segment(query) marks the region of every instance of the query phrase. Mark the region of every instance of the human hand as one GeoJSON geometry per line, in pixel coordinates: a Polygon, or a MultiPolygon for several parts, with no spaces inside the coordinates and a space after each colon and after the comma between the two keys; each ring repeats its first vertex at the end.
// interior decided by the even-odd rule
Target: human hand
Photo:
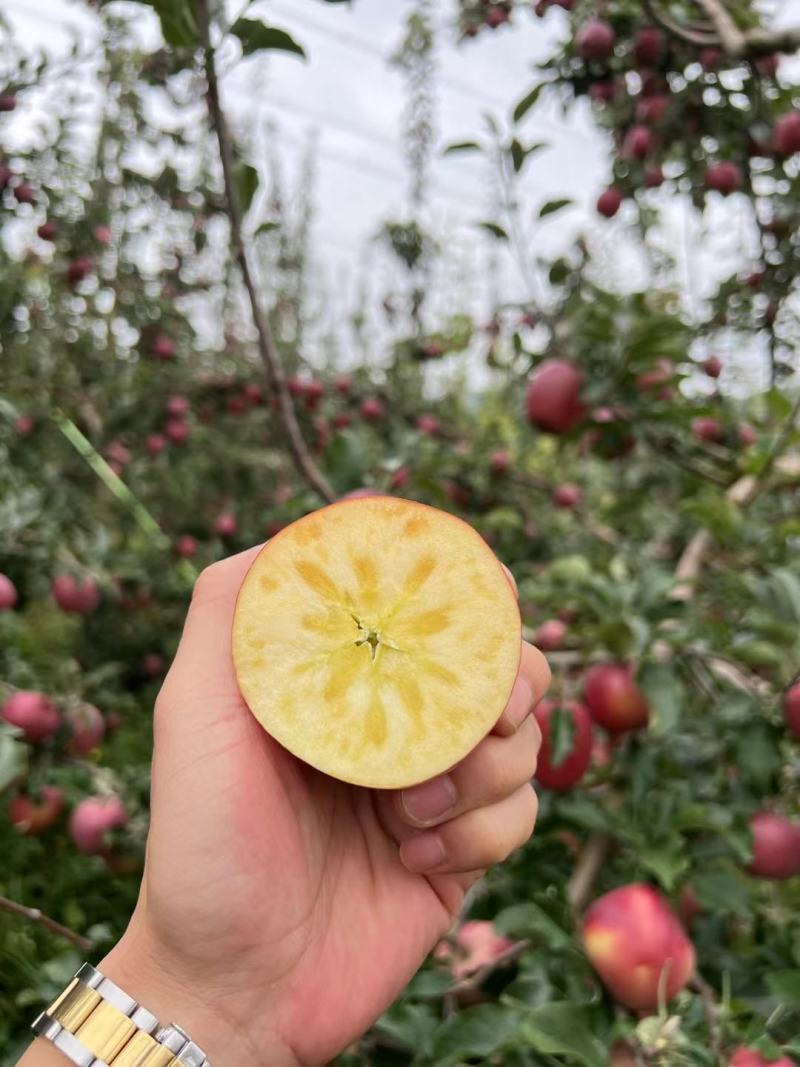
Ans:
{"type": "Polygon", "coordinates": [[[546,690],[550,675],[542,654],[523,643],[520,669],[509,704],[492,732],[449,774],[403,792],[368,790],[327,778],[280,747],[257,723],[238,692],[229,639],[238,589],[259,547],[208,567],[198,580],[179,649],[156,704],[151,823],[140,898],[125,936],[98,967],[161,1018],[179,1022],[207,1052],[214,1067],[276,1067],[327,1062],[366,1029],[397,996],[458,913],[466,889],[486,870],[528,839],[536,819],[536,798],[530,784],[541,739],[531,709],[546,690]]]}

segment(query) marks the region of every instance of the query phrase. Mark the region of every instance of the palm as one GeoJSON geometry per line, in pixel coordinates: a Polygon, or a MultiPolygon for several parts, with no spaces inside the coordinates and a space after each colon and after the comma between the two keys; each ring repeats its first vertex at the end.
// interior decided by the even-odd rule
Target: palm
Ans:
{"type": "Polygon", "coordinates": [[[302,1062],[323,1062],[364,1030],[401,990],[459,907],[462,891],[457,877],[423,878],[404,869],[387,820],[384,799],[373,792],[339,783],[300,763],[264,733],[232,687],[215,705],[214,722],[180,737],[180,752],[157,744],[158,760],[170,761],[169,774],[154,774],[154,815],[148,850],[146,891],[167,935],[180,928],[187,943],[178,947],[205,968],[234,959],[247,970],[252,990],[277,989],[280,1035],[302,1062]],[[169,887],[162,900],[155,886],[169,887]]]}

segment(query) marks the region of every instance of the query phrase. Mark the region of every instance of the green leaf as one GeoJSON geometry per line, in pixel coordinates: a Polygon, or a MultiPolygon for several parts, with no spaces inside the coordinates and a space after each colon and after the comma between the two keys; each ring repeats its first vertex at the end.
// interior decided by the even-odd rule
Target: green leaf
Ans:
{"type": "Polygon", "coordinates": [[[731,912],[738,915],[747,916],[751,907],[748,887],[740,873],[736,870],[723,868],[707,868],[691,875],[691,884],[700,903],[712,913],[723,912],[731,912]]]}
{"type": "Polygon", "coordinates": [[[306,54],[301,45],[286,31],[278,28],[269,26],[258,20],[239,18],[231,28],[230,32],[241,41],[243,56],[249,56],[259,51],[269,50],[289,52],[305,58],[306,54]]]}
{"type": "Polygon", "coordinates": [[[546,202],[539,210],[538,217],[542,218],[559,211],[573,203],[572,199],[566,198],[561,199],[557,199],[546,202]]]}
{"type": "Polygon", "coordinates": [[[515,105],[512,115],[513,120],[515,123],[520,121],[537,102],[541,93],[548,83],[544,81],[532,89],[515,105]]]}
{"type": "Polygon", "coordinates": [[[239,159],[234,166],[234,174],[240,207],[243,214],[248,211],[259,184],[259,177],[257,169],[239,159]]]}
{"type": "Polygon", "coordinates": [[[533,1049],[544,1054],[570,1057],[585,1067],[603,1067],[607,1062],[607,1050],[603,1044],[592,1032],[588,1012],[575,1004],[564,1002],[557,1002],[536,1007],[526,1014],[521,1030],[533,1049]]]}
{"type": "Polygon", "coordinates": [[[199,42],[199,33],[195,20],[190,0],[136,0],[153,8],[158,16],[163,36],[166,43],[173,48],[187,48],[196,47],[199,42]]]}
{"type": "Polygon", "coordinates": [[[663,887],[669,892],[675,889],[678,883],[689,867],[689,861],[685,851],[685,846],[683,840],[679,838],[669,844],[655,845],[648,847],[640,848],[638,857],[643,867],[655,876],[663,887]]]}
{"type": "Polygon", "coordinates": [[[352,432],[346,431],[335,434],[325,451],[325,466],[336,490],[340,493],[361,487],[369,460],[362,441],[352,432]]]}
{"type": "Polygon", "coordinates": [[[265,221],[258,226],[252,237],[256,237],[263,233],[271,232],[280,228],[280,223],[273,221],[265,221]]]}
{"type": "Polygon", "coordinates": [[[772,994],[782,1002],[796,1005],[800,1003],[800,969],[774,971],[765,975],[766,984],[772,994]]]}
{"type": "Polygon", "coordinates": [[[27,767],[27,746],[23,743],[21,732],[17,729],[0,723],[0,792],[26,773],[27,767]]]}
{"type": "Polygon", "coordinates": [[[764,722],[755,721],[738,731],[736,743],[736,760],[745,783],[753,786],[759,792],[765,792],[770,788],[776,775],[783,767],[783,757],[768,725],[764,722]]]}
{"type": "Polygon", "coordinates": [[[515,172],[519,173],[522,169],[526,161],[535,153],[548,146],[546,142],[539,142],[532,144],[526,148],[516,138],[511,141],[509,149],[515,172]]]}
{"type": "Polygon", "coordinates": [[[499,932],[514,937],[530,937],[538,943],[542,943],[553,949],[567,949],[573,945],[572,938],[537,904],[531,901],[505,907],[495,918],[493,923],[499,932]]]}
{"type": "Polygon", "coordinates": [[[500,225],[491,221],[480,221],[477,225],[484,229],[498,239],[503,240],[508,240],[508,234],[500,225]]]}
{"type": "Polygon", "coordinates": [[[459,153],[469,151],[481,151],[481,146],[478,142],[472,141],[464,141],[451,144],[444,149],[443,154],[444,155],[459,153]]]}
{"type": "Polygon", "coordinates": [[[575,723],[572,715],[564,707],[556,707],[550,717],[549,724],[549,741],[551,752],[551,762],[554,767],[558,768],[572,752],[575,739],[575,723]]]}
{"type": "Polygon", "coordinates": [[[431,1039],[439,1021],[432,1006],[400,1002],[391,1007],[375,1025],[377,1031],[388,1035],[411,1051],[426,1053],[429,1048],[431,1039]]]}
{"type": "Polygon", "coordinates": [[[451,1016],[440,1026],[433,1039],[432,1056],[438,1067],[444,1067],[472,1057],[487,1057],[498,1051],[520,1029],[521,1017],[517,1011],[497,1004],[484,1004],[451,1016]]]}
{"type": "Polygon", "coordinates": [[[658,734],[663,734],[675,728],[680,721],[682,710],[686,702],[686,693],[684,684],[674,668],[668,664],[646,663],[638,673],[637,682],[644,692],[655,714],[652,727],[658,734]]]}

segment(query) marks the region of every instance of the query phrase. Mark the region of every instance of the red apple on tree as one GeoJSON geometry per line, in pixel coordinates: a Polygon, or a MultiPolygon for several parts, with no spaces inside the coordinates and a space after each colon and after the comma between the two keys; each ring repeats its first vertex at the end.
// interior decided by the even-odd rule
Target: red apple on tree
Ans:
{"type": "Polygon", "coordinates": [[[422,433],[428,436],[437,436],[441,430],[441,423],[437,417],[429,414],[423,414],[418,417],[416,421],[416,428],[422,433]]]}
{"type": "Polygon", "coordinates": [[[164,657],[157,653],[146,653],[142,661],[142,669],[145,675],[150,678],[158,678],[163,676],[165,667],[164,657]]]}
{"type": "Polygon", "coordinates": [[[773,149],[778,156],[788,157],[800,151],[800,111],[793,110],[777,119],[774,127],[773,140],[773,149]]]}
{"type": "Polygon", "coordinates": [[[5,93],[0,96],[0,112],[10,112],[16,109],[17,102],[17,97],[9,93],[5,93]]]}
{"type": "Polygon", "coordinates": [[[721,443],[725,438],[725,432],[721,423],[716,419],[712,417],[697,417],[691,421],[691,429],[694,436],[699,442],[721,443]]]}
{"type": "Polygon", "coordinates": [[[386,409],[384,404],[378,397],[366,397],[361,403],[359,409],[361,415],[364,420],[368,422],[378,422],[383,420],[386,415],[386,409]]]}
{"type": "Polygon", "coordinates": [[[230,512],[222,512],[216,519],[214,523],[214,532],[221,537],[231,537],[236,533],[237,527],[237,521],[235,515],[230,512]]]}
{"type": "Polygon", "coordinates": [[[588,669],[584,681],[584,698],[594,720],[611,734],[622,733],[646,726],[649,718],[649,705],[645,695],[635,682],[632,669],[629,665],[614,663],[598,663],[588,669]]]}
{"type": "Polygon", "coordinates": [[[582,25],[575,38],[575,45],[577,53],[585,60],[598,62],[609,58],[613,51],[616,39],[616,35],[612,26],[600,19],[593,19],[582,25]]]}
{"type": "Polygon", "coordinates": [[[668,1002],[683,989],[694,973],[695,959],[694,947],[663,896],[650,885],[633,883],[612,891],[597,899],[587,911],[582,924],[582,939],[588,957],[614,999],[635,1011],[652,1012],[658,1009],[661,997],[668,1002]]]}
{"type": "Polygon", "coordinates": [[[37,228],[37,235],[40,239],[48,241],[53,241],[57,234],[57,224],[52,220],[47,220],[37,228]]]}
{"type": "Polygon", "coordinates": [[[167,440],[162,434],[154,433],[147,436],[145,440],[145,446],[149,454],[153,456],[157,456],[163,452],[167,446],[167,440]]]}
{"type": "Polygon", "coordinates": [[[73,755],[84,756],[101,745],[104,739],[106,726],[105,720],[99,709],[90,704],[83,703],[69,707],[65,713],[64,718],[71,735],[67,743],[67,750],[73,755]]]}
{"type": "Polygon", "coordinates": [[[644,177],[644,183],[646,188],[657,188],[661,186],[665,180],[665,176],[661,166],[654,164],[650,164],[645,168],[644,177]]]}
{"type": "Polygon", "coordinates": [[[457,980],[465,978],[493,963],[513,946],[513,942],[497,932],[492,922],[484,920],[470,920],[460,925],[455,938],[455,952],[449,943],[445,941],[440,942],[434,951],[434,956],[439,959],[448,961],[453,978],[457,980]]]}
{"type": "Polygon", "coordinates": [[[80,581],[71,575],[65,574],[56,576],[52,583],[51,590],[53,597],[57,604],[64,612],[84,615],[93,613],[99,605],[101,597],[100,590],[94,579],[88,576],[80,581]]]}
{"type": "Polygon", "coordinates": [[[666,44],[663,32],[656,27],[646,26],[639,29],[636,34],[634,44],[634,57],[637,64],[641,66],[652,66],[659,62],[665,52],[666,44]]]}
{"type": "Polygon", "coordinates": [[[13,609],[17,603],[18,599],[17,589],[11,579],[0,571],[0,611],[5,611],[13,609]]]}
{"type": "Polygon", "coordinates": [[[598,213],[607,218],[612,218],[617,214],[624,198],[621,190],[615,186],[611,186],[600,194],[597,200],[596,207],[598,213]]]}
{"type": "Polygon", "coordinates": [[[67,267],[65,275],[67,283],[71,286],[76,286],[92,273],[94,269],[94,262],[88,257],[79,257],[69,263],[67,267]]]}
{"type": "Polygon", "coordinates": [[[528,384],[526,395],[526,408],[529,421],[539,428],[557,434],[568,433],[579,423],[587,412],[579,397],[584,380],[583,372],[566,360],[552,358],[546,360],[537,367],[528,384]]]}
{"type": "Polygon", "coordinates": [[[800,681],[793,684],[787,691],[784,696],[784,713],[787,726],[791,734],[800,741],[800,681]]]}
{"type": "Polygon", "coordinates": [[[125,825],[128,817],[125,807],[118,796],[97,796],[87,798],[80,802],[73,811],[69,823],[70,836],[78,851],[87,855],[101,854],[106,851],[107,845],[106,835],[112,830],[125,825]]]}
{"type": "Polygon", "coordinates": [[[173,359],[176,354],[177,348],[175,341],[170,337],[163,333],[158,333],[154,338],[150,347],[150,353],[154,358],[165,361],[173,359]]]}
{"type": "Polygon", "coordinates": [[[588,711],[582,704],[572,701],[563,703],[553,700],[543,700],[536,706],[533,713],[542,733],[542,743],[535,777],[543,787],[556,791],[570,790],[583,778],[590,764],[592,748],[592,722],[588,711]],[[569,735],[565,738],[559,736],[564,728],[569,735]]]}
{"type": "Polygon", "coordinates": [[[184,444],[190,435],[190,431],[189,427],[182,419],[170,418],[164,426],[164,435],[171,442],[175,444],[184,444]]]}
{"type": "Polygon", "coordinates": [[[186,534],[179,537],[176,544],[176,553],[182,558],[190,558],[194,556],[198,549],[198,541],[191,535],[186,534]]]}
{"type": "Polygon", "coordinates": [[[783,1056],[776,1060],[769,1060],[753,1049],[750,1049],[744,1046],[740,1046],[734,1053],[729,1062],[729,1067],[796,1067],[795,1062],[787,1057],[783,1056]]]}
{"type": "Polygon", "coordinates": [[[173,394],[167,398],[166,409],[169,415],[177,418],[181,418],[190,412],[190,403],[187,397],[181,394],[173,394]]]}
{"type": "Polygon", "coordinates": [[[713,379],[719,378],[723,369],[723,361],[716,355],[711,355],[702,364],[703,369],[708,376],[713,379]]]}
{"type": "Polygon", "coordinates": [[[776,880],[783,880],[800,874],[800,824],[792,822],[779,814],[761,811],[750,819],[750,826],[753,842],[753,859],[748,869],[750,873],[758,877],[776,880]]]}
{"type": "Polygon", "coordinates": [[[12,797],[9,810],[10,821],[17,831],[25,835],[35,836],[42,833],[57,821],[64,807],[64,794],[58,786],[46,785],[39,790],[39,799],[27,793],[18,793],[12,797]]]}
{"type": "Polygon", "coordinates": [[[608,103],[614,100],[616,95],[616,82],[609,80],[601,80],[592,83],[589,88],[589,95],[592,100],[599,103],[608,103]]]}
{"type": "Polygon", "coordinates": [[[489,468],[493,474],[500,475],[507,473],[511,465],[511,457],[510,452],[506,449],[496,449],[489,454],[489,468]]]}
{"type": "Polygon", "coordinates": [[[10,695],[0,709],[0,716],[6,722],[22,730],[25,740],[33,744],[39,743],[55,735],[61,724],[61,716],[52,701],[44,694],[38,691],[18,690],[10,695]]]}
{"type": "Polygon", "coordinates": [[[549,619],[542,623],[535,632],[533,642],[542,652],[556,651],[563,648],[568,630],[566,623],[559,619],[549,619]]]}
{"type": "Polygon", "coordinates": [[[652,152],[655,146],[653,135],[645,125],[634,125],[628,131],[623,141],[621,155],[622,159],[630,159],[643,160],[652,152]]]}
{"type": "Polygon", "coordinates": [[[571,509],[577,506],[581,501],[583,497],[583,491],[579,486],[569,483],[565,483],[554,488],[551,498],[553,502],[557,507],[565,509],[571,509]]]}
{"type": "Polygon", "coordinates": [[[735,163],[728,161],[722,161],[707,167],[705,174],[705,184],[708,189],[719,191],[723,196],[731,195],[743,186],[743,175],[740,167],[735,163]]]}

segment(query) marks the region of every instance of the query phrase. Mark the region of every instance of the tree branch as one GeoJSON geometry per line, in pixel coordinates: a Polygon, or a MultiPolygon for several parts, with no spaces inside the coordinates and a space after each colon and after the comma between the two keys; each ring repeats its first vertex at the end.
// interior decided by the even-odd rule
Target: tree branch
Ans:
{"type": "Polygon", "coordinates": [[[718,44],[718,37],[711,31],[693,30],[677,22],[659,10],[654,0],[643,0],[643,5],[647,13],[654,23],[658,25],[671,35],[684,42],[700,47],[710,47],[718,44]]]}
{"type": "Polygon", "coordinates": [[[211,124],[217,139],[223,177],[232,252],[239,265],[249,300],[258,338],[258,345],[269,390],[277,398],[279,415],[287,437],[289,448],[297,470],[309,485],[328,503],[336,499],[333,491],[308,450],[300,430],[282,362],[268,318],[261,305],[242,237],[242,225],[243,215],[235,182],[233,141],[220,101],[214,50],[212,46],[208,0],[195,0],[196,9],[202,44],[207,85],[206,99],[211,124]]]}
{"type": "Polygon", "coordinates": [[[750,58],[769,53],[794,53],[800,49],[800,28],[794,28],[772,31],[759,27],[744,31],[738,27],[726,9],[722,0],[693,0],[707,14],[710,29],[705,29],[682,24],[660,10],[657,0],[642,0],[645,10],[654,23],[679,40],[697,47],[717,47],[733,58],[750,58]]]}
{"type": "Polygon", "coordinates": [[[603,832],[595,832],[590,835],[580,853],[567,885],[567,898],[575,914],[579,914],[585,909],[598,876],[613,846],[613,839],[610,834],[603,832]]]}
{"type": "Polygon", "coordinates": [[[466,992],[478,990],[489,976],[497,970],[509,965],[523,955],[530,946],[531,942],[526,939],[514,943],[495,958],[479,968],[472,974],[461,979],[448,988],[442,996],[454,996],[466,992]]]}
{"type": "Polygon", "coordinates": [[[54,934],[63,938],[84,951],[88,951],[94,947],[92,940],[59,923],[43,913],[39,909],[25,906],[0,894],[0,910],[15,914],[44,927],[54,934]]]}
{"type": "Polygon", "coordinates": [[[701,8],[713,26],[722,49],[729,55],[733,57],[739,57],[744,55],[747,44],[744,32],[740,30],[727,10],[721,0],[695,0],[696,4],[701,8]]]}

